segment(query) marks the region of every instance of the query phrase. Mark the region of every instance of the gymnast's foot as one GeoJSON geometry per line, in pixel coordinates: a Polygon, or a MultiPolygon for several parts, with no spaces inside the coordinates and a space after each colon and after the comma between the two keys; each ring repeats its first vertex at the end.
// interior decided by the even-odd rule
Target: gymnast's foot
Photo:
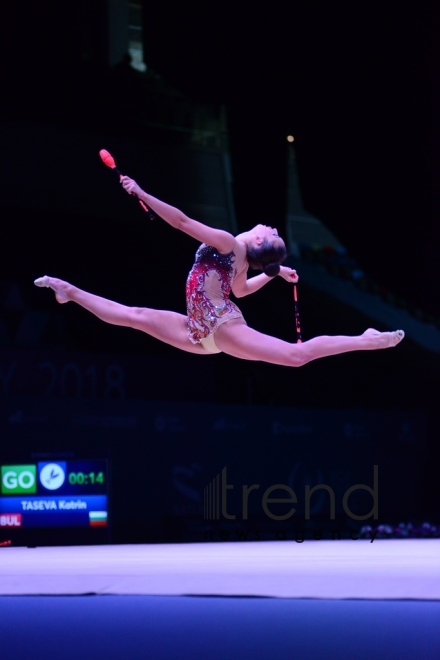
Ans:
{"type": "Polygon", "coordinates": [[[403,339],[405,335],[404,331],[399,329],[399,330],[388,332],[380,332],[372,328],[369,328],[362,334],[367,335],[377,336],[378,340],[378,344],[377,348],[388,348],[397,346],[403,339]]]}
{"type": "Polygon", "coordinates": [[[68,283],[58,279],[45,276],[35,279],[34,284],[39,287],[44,287],[51,288],[55,293],[56,300],[61,304],[65,303],[69,301],[68,292],[68,283]]]}

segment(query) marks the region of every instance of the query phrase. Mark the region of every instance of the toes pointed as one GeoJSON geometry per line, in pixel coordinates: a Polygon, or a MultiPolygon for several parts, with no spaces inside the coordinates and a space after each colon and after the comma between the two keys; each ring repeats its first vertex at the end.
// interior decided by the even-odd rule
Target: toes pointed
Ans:
{"type": "Polygon", "coordinates": [[[399,329],[400,330],[396,330],[394,333],[395,340],[394,345],[396,345],[402,341],[405,336],[405,334],[403,330],[399,329]]]}
{"type": "Polygon", "coordinates": [[[43,276],[34,280],[34,284],[39,287],[49,287],[49,277],[47,276],[43,276]]]}

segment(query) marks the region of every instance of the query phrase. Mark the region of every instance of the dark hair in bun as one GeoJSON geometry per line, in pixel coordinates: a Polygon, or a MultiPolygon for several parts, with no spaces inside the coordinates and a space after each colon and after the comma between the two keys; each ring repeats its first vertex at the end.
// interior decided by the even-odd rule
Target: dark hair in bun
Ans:
{"type": "Polygon", "coordinates": [[[274,277],[280,273],[280,264],[287,258],[287,252],[284,245],[274,244],[265,239],[260,247],[248,247],[247,252],[247,258],[249,265],[252,269],[261,270],[270,277],[274,277]]]}
{"type": "Polygon", "coordinates": [[[280,265],[277,263],[270,263],[266,265],[265,265],[263,269],[263,271],[266,275],[270,277],[274,277],[279,274],[280,270],[280,265]]]}

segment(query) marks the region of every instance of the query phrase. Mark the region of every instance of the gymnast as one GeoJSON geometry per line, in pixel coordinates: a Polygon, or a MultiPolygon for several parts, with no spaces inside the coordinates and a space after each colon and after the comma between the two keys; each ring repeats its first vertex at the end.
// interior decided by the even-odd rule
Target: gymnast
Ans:
{"type": "Polygon", "coordinates": [[[313,360],[353,351],[382,349],[396,346],[404,337],[404,331],[380,332],[371,328],[357,336],[319,336],[300,343],[290,343],[254,330],[247,325],[238,307],[230,298],[231,291],[238,298],[254,293],[278,276],[293,284],[299,280],[296,270],[281,265],[287,255],[285,244],[275,228],[260,224],[249,230],[234,236],[226,231],[212,228],[186,216],[182,211],[159,200],[142,190],[132,178],[120,175],[120,182],[127,193],[135,195],[168,224],[192,237],[201,243],[196,253],[195,262],[189,274],[186,285],[187,316],[166,310],[126,306],[84,291],[62,280],[46,276],[35,279],[35,286],[52,288],[59,303],[73,301],[107,323],[140,330],[176,348],[201,355],[223,352],[238,358],[294,367],[302,366],[313,360]],[[248,279],[247,272],[249,267],[263,272],[248,279]]]}

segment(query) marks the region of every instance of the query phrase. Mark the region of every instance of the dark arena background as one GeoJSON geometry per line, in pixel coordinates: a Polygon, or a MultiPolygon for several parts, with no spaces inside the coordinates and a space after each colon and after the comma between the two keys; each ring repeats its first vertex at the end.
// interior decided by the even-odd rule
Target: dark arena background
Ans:
{"type": "MultiPolygon", "coordinates": [[[[1,203],[2,231],[0,345],[0,625],[1,655],[9,660],[54,655],[65,658],[294,658],[440,657],[440,587],[439,406],[440,316],[439,295],[440,11],[437,1],[337,2],[172,2],[153,0],[27,0],[2,4],[1,203]],[[98,156],[103,147],[114,155],[118,167],[151,193],[207,224],[238,234],[261,222],[278,228],[289,249],[287,264],[299,271],[298,301],[303,341],[318,335],[359,335],[368,327],[405,330],[405,340],[393,350],[350,353],[318,360],[297,369],[228,357],[186,354],[133,330],[106,325],[75,304],[57,305],[52,290],[35,288],[33,280],[47,274],[127,305],[185,311],[185,281],[198,244],[156,217],[151,221],[98,156]]],[[[250,327],[292,342],[297,342],[292,286],[278,278],[239,304],[250,327]]]]}

